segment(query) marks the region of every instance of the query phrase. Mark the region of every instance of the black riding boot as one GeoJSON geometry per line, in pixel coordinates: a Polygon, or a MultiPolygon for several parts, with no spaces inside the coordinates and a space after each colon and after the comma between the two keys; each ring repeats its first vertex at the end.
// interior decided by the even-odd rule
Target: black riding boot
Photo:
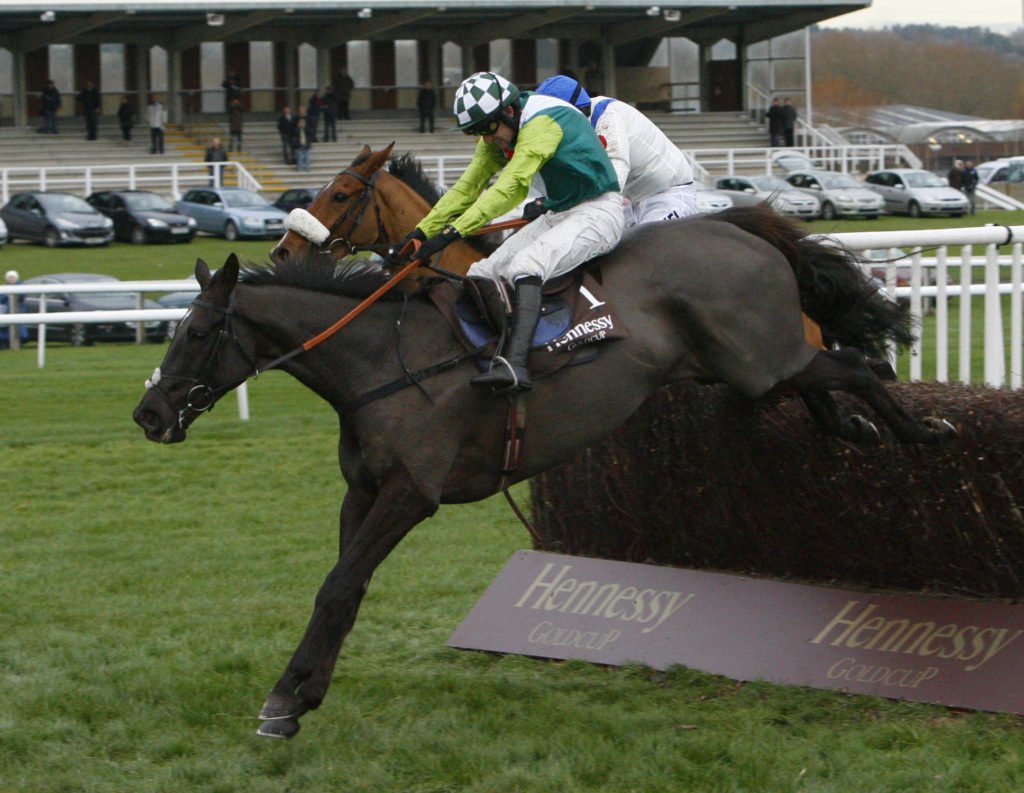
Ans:
{"type": "Polygon", "coordinates": [[[472,385],[487,386],[500,391],[508,390],[527,391],[533,388],[528,367],[528,355],[532,339],[539,319],[542,294],[542,280],[538,277],[527,277],[516,280],[516,308],[512,329],[504,349],[492,359],[490,371],[472,379],[472,385]]]}

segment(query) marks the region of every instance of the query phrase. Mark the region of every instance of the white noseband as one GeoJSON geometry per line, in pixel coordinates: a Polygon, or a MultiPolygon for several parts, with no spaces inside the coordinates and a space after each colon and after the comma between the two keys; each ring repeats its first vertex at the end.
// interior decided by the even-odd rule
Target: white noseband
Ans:
{"type": "Polygon", "coordinates": [[[296,233],[316,245],[322,245],[327,239],[330,233],[327,227],[305,209],[297,208],[289,212],[284,224],[287,229],[296,233]]]}

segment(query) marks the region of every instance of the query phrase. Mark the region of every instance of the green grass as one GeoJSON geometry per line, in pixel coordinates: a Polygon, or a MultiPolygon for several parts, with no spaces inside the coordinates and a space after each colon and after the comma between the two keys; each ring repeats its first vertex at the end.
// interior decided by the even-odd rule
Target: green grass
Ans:
{"type": "MultiPolygon", "coordinates": [[[[379,570],[339,662],[333,687],[321,709],[303,718],[303,732],[291,743],[257,738],[257,710],[301,635],[317,588],[336,554],[338,505],[343,492],[335,458],[336,420],[328,408],[284,374],[271,373],[250,384],[252,421],[239,423],[232,398],[195,424],[186,443],[167,448],[146,442],[129,418],[147,377],[162,356],[162,347],[107,344],[88,348],[51,347],[46,369],[36,369],[34,349],[0,352],[0,544],[0,793],[236,793],[344,791],[350,793],[596,793],[854,791],[1007,793],[1024,789],[1024,723],[1018,718],[756,683],[744,684],[684,669],[613,668],[450,650],[444,642],[515,549],[529,547],[529,538],[500,498],[442,510],[411,533],[379,570]]],[[[100,251],[52,252],[18,245],[0,255],[37,253],[36,273],[104,268],[100,251]]],[[[154,269],[146,256],[194,258],[198,247],[143,249],[114,245],[109,255],[126,252],[124,278],[146,277],[129,269],[154,269]]]]}

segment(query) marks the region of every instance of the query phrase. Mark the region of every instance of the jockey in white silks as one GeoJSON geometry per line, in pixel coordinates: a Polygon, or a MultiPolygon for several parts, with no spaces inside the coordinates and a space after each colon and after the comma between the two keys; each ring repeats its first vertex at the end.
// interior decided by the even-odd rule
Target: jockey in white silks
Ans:
{"type": "Polygon", "coordinates": [[[469,275],[504,281],[515,286],[516,309],[507,343],[494,359],[488,372],[473,379],[473,384],[500,390],[525,391],[532,387],[526,358],[539,315],[543,282],[565,273],[596,256],[608,252],[618,243],[625,225],[623,203],[615,171],[597,135],[579,112],[564,100],[522,91],[494,72],[479,72],[466,79],[456,92],[453,110],[459,131],[479,137],[474,156],[466,171],[409,236],[423,243],[413,257],[427,260],[453,241],[469,234],[523,203],[535,175],[540,175],[546,188],[544,197],[528,205],[525,216],[533,221],[506,240],[494,253],[471,266],[469,275]]]}
{"type": "Polygon", "coordinates": [[[589,118],[592,126],[604,144],[619,181],[623,195],[629,200],[631,209],[627,211],[627,225],[685,217],[698,213],[692,166],[686,157],[650,119],[627,103],[612,98],[600,96],[591,97],[577,80],[563,75],[557,75],[542,81],[536,92],[562,99],[573,105],[589,118]]]}

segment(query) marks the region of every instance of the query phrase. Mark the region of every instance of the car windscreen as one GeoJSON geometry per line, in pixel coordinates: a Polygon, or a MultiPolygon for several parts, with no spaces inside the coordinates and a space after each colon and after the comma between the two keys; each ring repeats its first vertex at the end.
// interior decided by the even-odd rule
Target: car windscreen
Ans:
{"type": "Polygon", "coordinates": [[[174,208],[166,199],[159,195],[151,193],[140,193],[138,194],[128,194],[122,195],[126,205],[129,209],[137,211],[174,211],[174,208]]]}
{"type": "Polygon", "coordinates": [[[856,188],[861,187],[860,183],[852,177],[846,174],[838,173],[827,173],[818,174],[818,178],[825,189],[835,189],[856,188]]]}
{"type": "Polygon", "coordinates": [[[223,199],[226,206],[234,208],[260,208],[268,206],[268,202],[255,192],[245,191],[232,192],[223,194],[223,199]]]}
{"type": "Polygon", "coordinates": [[[78,212],[95,213],[96,210],[88,204],[85,200],[72,195],[60,194],[37,194],[38,201],[49,211],[70,212],[78,212]]]}
{"type": "Polygon", "coordinates": [[[923,171],[904,174],[903,178],[910,187],[920,188],[925,187],[946,187],[948,182],[929,172],[923,171]]]}
{"type": "Polygon", "coordinates": [[[751,181],[759,191],[768,192],[772,192],[786,190],[791,188],[790,184],[782,179],[772,176],[758,176],[756,177],[751,177],[751,181]]]}

